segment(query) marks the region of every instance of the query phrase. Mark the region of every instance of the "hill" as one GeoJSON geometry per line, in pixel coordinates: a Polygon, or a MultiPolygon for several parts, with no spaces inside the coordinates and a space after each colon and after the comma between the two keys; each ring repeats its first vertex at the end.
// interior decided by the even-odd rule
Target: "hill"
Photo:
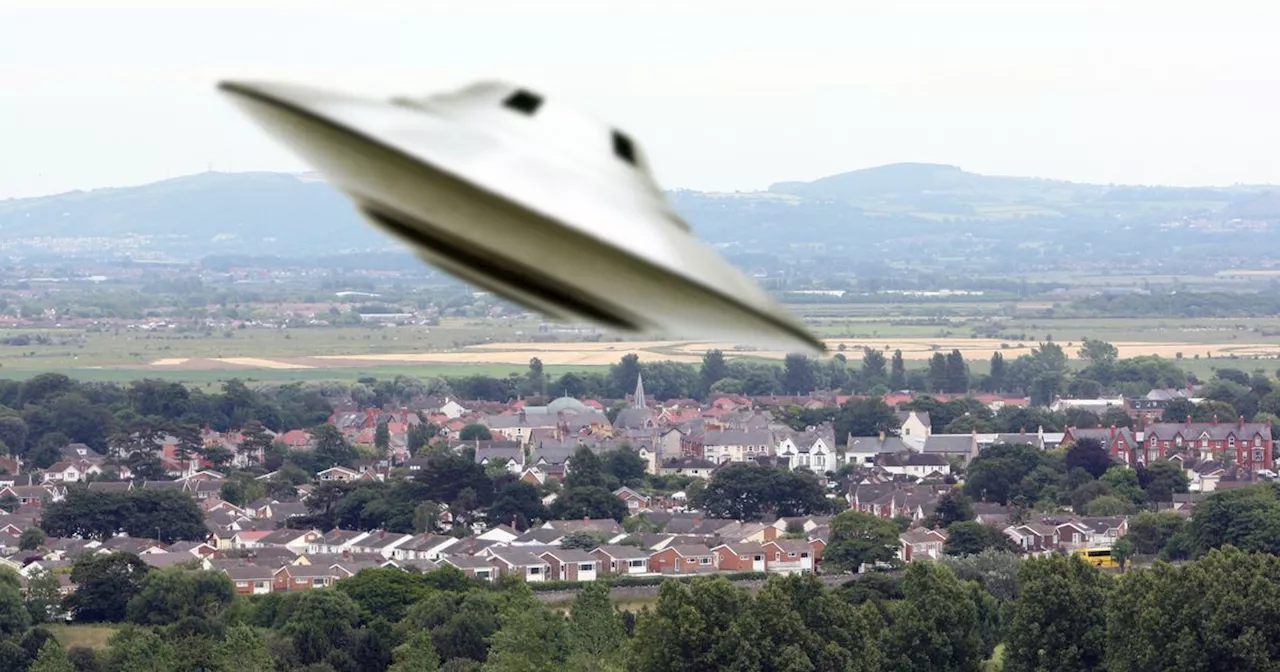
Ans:
{"type": "MultiPolygon", "coordinates": [[[[798,258],[875,264],[905,259],[935,266],[997,264],[1004,270],[1043,266],[1044,260],[1073,255],[1126,259],[1139,254],[1174,262],[1182,255],[1199,263],[1216,256],[1280,255],[1280,237],[1254,225],[1239,236],[1223,237],[1235,218],[1280,222],[1280,191],[1269,187],[1188,188],[1097,185],[1029,178],[979,175],[948,165],[901,163],[834,175],[809,182],[780,182],[765,191],[728,194],[678,190],[669,194],[677,210],[691,223],[698,235],[749,267],[771,270],[798,258]]],[[[12,255],[43,253],[107,256],[150,254],[179,259],[249,255],[309,258],[407,256],[402,246],[361,221],[346,198],[312,175],[208,172],[139,186],[74,192],[44,197],[0,201],[0,248],[12,255]]]]}

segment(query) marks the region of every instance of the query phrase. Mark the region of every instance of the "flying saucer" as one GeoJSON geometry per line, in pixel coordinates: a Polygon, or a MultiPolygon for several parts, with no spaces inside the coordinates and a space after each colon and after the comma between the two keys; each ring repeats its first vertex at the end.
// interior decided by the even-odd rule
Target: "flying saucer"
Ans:
{"type": "Polygon", "coordinates": [[[629,136],[525,89],[496,82],[481,82],[454,92],[415,99],[379,100],[285,84],[227,81],[218,86],[276,139],[287,145],[349,197],[368,221],[408,244],[425,261],[469,283],[559,320],[592,322],[614,330],[722,340],[741,345],[823,353],[826,348],[762,290],[694,236],[686,222],[676,215],[653,179],[639,147],[629,136]]]}

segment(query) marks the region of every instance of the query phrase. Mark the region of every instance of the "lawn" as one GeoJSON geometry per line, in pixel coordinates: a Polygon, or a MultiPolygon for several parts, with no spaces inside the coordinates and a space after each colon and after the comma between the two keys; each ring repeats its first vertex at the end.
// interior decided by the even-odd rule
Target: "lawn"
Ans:
{"type": "Polygon", "coordinates": [[[79,646],[99,650],[106,648],[108,639],[119,629],[112,625],[82,624],[52,624],[46,626],[64,648],[69,648],[79,646]]]}

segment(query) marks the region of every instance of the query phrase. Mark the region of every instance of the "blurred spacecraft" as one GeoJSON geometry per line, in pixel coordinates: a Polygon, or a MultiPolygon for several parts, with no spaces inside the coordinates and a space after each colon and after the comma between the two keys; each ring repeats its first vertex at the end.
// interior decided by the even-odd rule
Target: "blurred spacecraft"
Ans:
{"type": "Polygon", "coordinates": [[[455,92],[416,99],[376,100],[286,84],[228,81],[218,85],[261,126],[303,158],[352,199],[365,219],[408,244],[421,259],[467,282],[561,321],[586,321],[616,330],[731,341],[735,344],[813,353],[826,349],[766,293],[693,235],[687,223],[675,214],[651,175],[643,155],[630,137],[527,90],[496,82],[481,82],[455,92]]]}

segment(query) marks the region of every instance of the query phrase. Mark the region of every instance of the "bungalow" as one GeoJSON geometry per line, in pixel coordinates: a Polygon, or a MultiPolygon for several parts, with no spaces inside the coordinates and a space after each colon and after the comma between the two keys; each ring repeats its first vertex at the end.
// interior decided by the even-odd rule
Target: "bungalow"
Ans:
{"type": "Polygon", "coordinates": [[[339,466],[334,466],[317,473],[316,478],[321,482],[340,482],[345,483],[354,481],[360,478],[361,474],[354,470],[339,466]]]}
{"type": "Polygon", "coordinates": [[[420,534],[393,549],[391,558],[395,560],[413,561],[418,560],[439,561],[444,552],[458,543],[458,539],[454,537],[431,534],[420,534]]]}
{"type": "Polygon", "coordinates": [[[799,539],[776,539],[762,544],[765,557],[766,571],[777,573],[812,573],[814,568],[812,548],[807,540],[799,539]]]}
{"type": "Polygon", "coordinates": [[[668,546],[668,547],[651,555],[649,563],[652,571],[662,573],[686,574],[711,571],[715,571],[714,554],[705,545],[695,544],[668,546]]]}
{"type": "Polygon", "coordinates": [[[597,571],[600,561],[589,552],[578,549],[555,549],[542,552],[538,557],[547,563],[550,569],[550,579],[564,581],[594,581],[597,575],[597,571]]]}
{"type": "Polygon", "coordinates": [[[550,563],[530,552],[513,548],[491,548],[487,550],[489,562],[500,570],[503,575],[511,574],[532,582],[546,581],[550,570],[550,563]]]}
{"type": "Polygon", "coordinates": [[[489,563],[486,559],[468,555],[449,555],[441,558],[440,562],[456,568],[463,572],[468,577],[488,581],[492,581],[497,577],[499,572],[498,568],[489,563]]]}
{"type": "Polygon", "coordinates": [[[765,548],[761,543],[737,542],[723,543],[711,549],[716,567],[722,571],[736,572],[757,571],[766,571],[765,548]]]}
{"type": "Polygon", "coordinates": [[[593,550],[591,554],[600,561],[600,574],[644,574],[649,572],[649,566],[650,554],[645,550],[631,546],[611,545],[604,545],[593,550]]]}
{"type": "Polygon", "coordinates": [[[42,478],[43,482],[77,482],[85,480],[92,475],[99,475],[103,474],[103,469],[97,465],[82,459],[74,461],[60,461],[53,464],[43,472],[42,478]]]}
{"type": "Polygon", "coordinates": [[[238,565],[224,568],[224,572],[233,583],[237,594],[246,595],[258,595],[272,592],[273,585],[275,580],[274,573],[270,568],[253,565],[238,565]]]}
{"type": "Polygon", "coordinates": [[[282,528],[270,532],[256,541],[258,547],[270,547],[285,548],[299,554],[306,552],[311,545],[323,538],[323,534],[318,530],[301,530],[286,528],[282,528]]]}
{"type": "Polygon", "coordinates": [[[332,586],[338,580],[349,574],[336,568],[319,565],[285,565],[274,572],[273,592],[282,592],[332,586]]]}

